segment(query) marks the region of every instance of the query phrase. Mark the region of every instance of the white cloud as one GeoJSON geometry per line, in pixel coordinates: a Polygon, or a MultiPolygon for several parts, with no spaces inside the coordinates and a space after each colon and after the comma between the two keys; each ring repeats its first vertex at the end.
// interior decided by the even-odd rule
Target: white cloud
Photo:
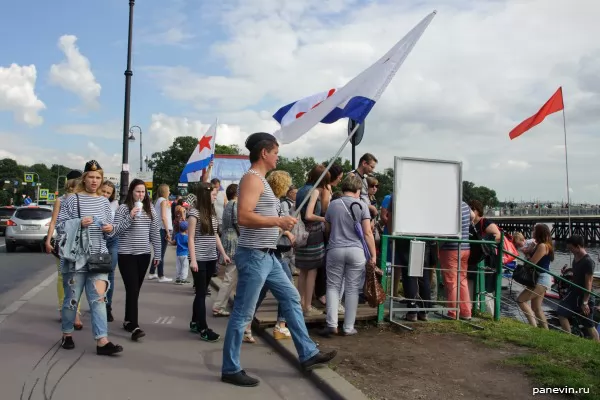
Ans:
{"type": "Polygon", "coordinates": [[[122,139],[123,135],[122,130],[122,125],[117,121],[100,124],[65,124],[56,126],[54,129],[58,134],[94,137],[98,137],[106,139],[122,139]]]}
{"type": "Polygon", "coordinates": [[[13,63],[8,67],[0,67],[0,111],[11,111],[16,121],[32,126],[41,125],[44,119],[38,113],[46,108],[45,104],[38,98],[35,92],[35,88],[37,77],[36,65],[22,66],[13,63]]]}
{"type": "MultiPolygon", "coordinates": [[[[600,101],[600,48],[595,38],[600,35],[600,26],[594,17],[600,13],[600,3],[592,0],[539,0],[490,2],[470,1],[446,3],[394,1],[360,2],[353,0],[286,2],[271,0],[250,3],[239,0],[223,0],[219,22],[229,36],[212,46],[212,55],[222,60],[223,68],[212,74],[200,74],[186,66],[159,66],[150,70],[166,96],[193,107],[203,116],[218,115],[223,122],[238,125],[240,133],[275,127],[269,117],[279,107],[299,98],[343,84],[371,64],[435,7],[440,11],[368,118],[365,138],[357,150],[358,155],[368,150],[378,157],[382,168],[392,166],[393,156],[420,156],[464,161],[464,178],[495,189],[501,198],[514,197],[561,198],[565,190],[562,117],[559,112],[514,141],[508,140],[508,132],[517,124],[537,111],[559,86],[563,86],[565,97],[571,184],[576,192],[591,180],[600,180],[597,150],[600,146],[596,116],[600,101]]],[[[282,155],[313,156],[320,160],[333,155],[346,134],[345,121],[337,124],[318,126],[297,142],[282,148],[282,155]]],[[[597,202],[600,198],[588,191],[587,200],[597,202]]],[[[349,159],[348,149],[342,154],[349,159]]]]}
{"type": "Polygon", "coordinates": [[[98,101],[101,91],[101,86],[97,81],[92,71],[89,59],[82,54],[76,45],[77,37],[73,35],[64,35],[59,38],[58,46],[67,59],[58,64],[53,64],[50,69],[50,81],[51,83],[77,95],[84,103],[86,107],[95,108],[99,106],[98,101]]]}
{"type": "Polygon", "coordinates": [[[187,47],[195,35],[191,34],[187,26],[188,17],[185,11],[186,5],[186,0],[169,0],[164,6],[160,8],[151,24],[152,28],[148,29],[143,26],[138,38],[141,42],[159,46],[163,45],[170,46],[187,47]]]}

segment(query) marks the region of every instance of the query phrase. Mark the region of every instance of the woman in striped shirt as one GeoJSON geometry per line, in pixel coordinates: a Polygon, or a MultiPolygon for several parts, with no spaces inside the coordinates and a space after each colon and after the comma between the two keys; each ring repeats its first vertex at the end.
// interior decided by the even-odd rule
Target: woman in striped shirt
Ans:
{"type": "Polygon", "coordinates": [[[115,214],[115,228],[114,235],[119,237],[118,260],[119,268],[125,287],[126,296],[124,329],[131,334],[131,338],[134,342],[145,336],[145,332],[139,328],[138,313],[138,303],[140,290],[151,260],[151,244],[154,251],[154,267],[161,261],[161,239],[159,229],[159,221],[154,208],[146,191],[145,183],[139,179],[134,179],[131,183],[124,203],[120,205],[115,214]]]}
{"type": "Polygon", "coordinates": [[[197,191],[195,208],[190,209],[188,217],[188,244],[190,260],[196,294],[194,299],[192,319],[190,323],[190,331],[200,334],[201,339],[208,342],[217,342],[221,336],[209,329],[206,320],[206,291],[211,278],[216,269],[216,265],[218,257],[217,250],[221,255],[225,264],[232,263],[224,249],[218,234],[218,222],[214,205],[217,195],[217,189],[212,184],[201,182],[197,191]]]}
{"type": "MultiPolygon", "coordinates": [[[[62,267],[63,281],[65,296],[62,312],[62,330],[63,334],[61,346],[65,349],[73,349],[75,345],[72,338],[73,326],[81,293],[85,290],[91,312],[91,320],[93,335],[97,342],[97,355],[113,355],[123,351],[123,347],[114,344],[108,340],[108,331],[106,309],[106,294],[110,285],[107,273],[91,273],[87,264],[80,267],[74,262],[69,262],[65,260],[62,267]]],[[[74,195],[67,197],[60,209],[56,227],[59,233],[64,233],[69,220],[77,219],[82,228],[89,234],[89,255],[102,254],[107,256],[106,238],[113,230],[113,217],[108,200],[100,194],[100,189],[103,179],[103,172],[100,166],[95,160],[86,163],[81,182],[77,187],[74,195]]]]}

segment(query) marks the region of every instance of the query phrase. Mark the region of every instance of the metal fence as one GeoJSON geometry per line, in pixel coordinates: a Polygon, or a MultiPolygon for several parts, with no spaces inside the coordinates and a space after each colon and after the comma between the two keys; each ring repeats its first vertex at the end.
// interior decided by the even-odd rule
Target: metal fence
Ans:
{"type": "MultiPolygon", "coordinates": [[[[486,211],[485,215],[489,217],[497,216],[569,216],[569,208],[524,208],[520,207],[518,208],[502,208],[490,209],[486,211]]],[[[600,215],[600,207],[570,207],[570,216],[585,216],[600,215]]]]}

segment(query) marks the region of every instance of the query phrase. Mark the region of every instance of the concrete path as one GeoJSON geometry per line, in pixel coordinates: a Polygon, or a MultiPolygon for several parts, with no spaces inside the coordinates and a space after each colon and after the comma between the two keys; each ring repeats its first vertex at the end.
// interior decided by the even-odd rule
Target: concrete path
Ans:
{"type": "MultiPolygon", "coordinates": [[[[261,399],[325,399],[326,397],[292,366],[258,338],[255,345],[243,344],[242,363],[247,372],[260,378],[262,384],[256,388],[239,388],[219,382],[223,339],[217,343],[205,343],[187,331],[194,296],[192,287],[149,281],[144,283],[140,300],[140,325],[148,335],[138,343],[131,342],[128,334],[120,328],[124,310],[124,292],[119,273],[113,305],[115,320],[110,326],[110,340],[124,346],[124,352],[118,357],[100,357],[95,354],[95,343],[92,336],[89,315],[83,315],[84,329],[74,334],[76,348],[68,352],[59,347],[60,329],[56,307],[56,289],[52,282],[0,324],[0,398],[8,400],[18,399],[41,400],[111,400],[242,399],[246,400],[261,399]]],[[[227,318],[214,319],[211,314],[208,318],[210,328],[224,336],[227,318]]],[[[174,277],[174,249],[170,247],[167,254],[166,276],[174,277]]],[[[207,301],[208,311],[213,301],[207,301]]],[[[83,310],[89,309],[86,301],[83,310]]]]}

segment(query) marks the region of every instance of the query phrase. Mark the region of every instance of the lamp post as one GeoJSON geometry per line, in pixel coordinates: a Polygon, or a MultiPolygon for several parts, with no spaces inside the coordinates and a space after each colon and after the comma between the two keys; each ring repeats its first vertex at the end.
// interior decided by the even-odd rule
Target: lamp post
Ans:
{"type": "Polygon", "coordinates": [[[60,191],[59,190],[59,182],[60,178],[64,178],[66,182],[67,178],[68,177],[61,175],[60,174],[57,178],[56,183],[56,192],[60,191]]]}
{"type": "Polygon", "coordinates": [[[129,133],[130,107],[131,83],[131,78],[133,74],[131,67],[132,42],[133,20],[133,12],[135,0],[129,0],[129,17],[128,38],[127,61],[127,68],[125,72],[125,92],[124,113],[123,136],[123,144],[122,165],[120,189],[120,202],[123,203],[127,195],[129,182],[128,147],[129,133]]]}
{"type": "Polygon", "coordinates": [[[133,133],[135,127],[139,130],[140,142],[140,172],[144,171],[143,170],[142,164],[143,160],[142,151],[142,130],[139,126],[135,125],[136,126],[132,126],[129,130],[130,135],[129,138],[130,141],[135,141],[135,137],[133,133]]]}

